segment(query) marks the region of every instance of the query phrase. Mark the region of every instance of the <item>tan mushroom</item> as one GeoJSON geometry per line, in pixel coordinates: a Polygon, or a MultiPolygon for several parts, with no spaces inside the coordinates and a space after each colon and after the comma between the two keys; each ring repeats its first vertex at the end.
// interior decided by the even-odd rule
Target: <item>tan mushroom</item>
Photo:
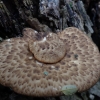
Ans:
{"type": "Polygon", "coordinates": [[[48,35],[40,40],[34,41],[35,40],[30,40],[29,45],[30,50],[34,55],[34,56],[38,61],[46,63],[55,63],[61,60],[63,60],[61,59],[65,56],[66,52],[66,45],[63,41],[63,40],[60,39],[57,35],[53,33],[49,33],[48,35]]]}
{"type": "Polygon", "coordinates": [[[57,35],[65,42],[67,48],[66,55],[59,62],[51,64],[48,64],[40,62],[34,58],[34,56],[30,51],[28,46],[29,46],[28,42],[25,39],[27,38],[14,38],[9,41],[6,40],[0,44],[0,83],[11,88],[16,92],[22,94],[32,96],[59,96],[64,94],[68,95],[72,94],[76,92],[81,92],[86,90],[93,86],[98,80],[100,77],[100,70],[99,72],[100,66],[100,55],[98,49],[94,43],[83,33],[78,29],[73,27],[71,27],[66,29],[57,35]]]}

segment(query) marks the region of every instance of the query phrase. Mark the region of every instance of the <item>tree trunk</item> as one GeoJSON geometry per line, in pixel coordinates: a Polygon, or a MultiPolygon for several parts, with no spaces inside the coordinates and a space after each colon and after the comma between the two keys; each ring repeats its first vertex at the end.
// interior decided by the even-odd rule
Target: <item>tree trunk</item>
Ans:
{"type": "Polygon", "coordinates": [[[2,0],[4,1],[0,1],[0,21],[1,33],[2,35],[0,36],[4,38],[9,37],[22,36],[22,29],[26,27],[30,27],[38,31],[43,31],[45,32],[50,31],[57,32],[62,30],[68,27],[72,27],[70,26],[76,27],[87,33],[93,33],[92,25],[93,25],[90,19],[85,10],[83,2],[79,0],[75,1],[69,0],[12,0],[6,1],[8,0],[2,0]],[[6,35],[6,36],[2,34],[5,33],[6,35]]]}

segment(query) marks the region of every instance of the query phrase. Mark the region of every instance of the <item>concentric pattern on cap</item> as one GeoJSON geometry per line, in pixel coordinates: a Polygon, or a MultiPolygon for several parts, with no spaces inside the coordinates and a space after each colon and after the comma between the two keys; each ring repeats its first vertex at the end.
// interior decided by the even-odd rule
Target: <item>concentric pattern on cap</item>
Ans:
{"type": "Polygon", "coordinates": [[[29,45],[30,50],[34,55],[34,56],[38,61],[46,63],[55,63],[59,61],[65,56],[66,52],[66,45],[63,41],[63,40],[60,39],[57,35],[53,33],[48,33],[50,34],[45,37],[41,39],[43,40],[37,41],[30,40],[29,45]]]}
{"type": "Polygon", "coordinates": [[[66,56],[59,62],[55,64],[44,64],[34,59],[33,55],[29,50],[28,46],[28,42],[26,42],[24,38],[14,38],[9,41],[5,41],[0,44],[0,83],[11,88],[16,92],[22,94],[32,96],[58,96],[63,94],[61,90],[63,86],[69,85],[73,85],[77,87],[78,88],[78,92],[80,92],[84,91],[88,89],[96,83],[100,77],[100,56],[99,52],[97,48],[86,35],[79,30],[75,28],[68,28],[63,31],[58,35],[65,41],[67,48],[66,56]]]}

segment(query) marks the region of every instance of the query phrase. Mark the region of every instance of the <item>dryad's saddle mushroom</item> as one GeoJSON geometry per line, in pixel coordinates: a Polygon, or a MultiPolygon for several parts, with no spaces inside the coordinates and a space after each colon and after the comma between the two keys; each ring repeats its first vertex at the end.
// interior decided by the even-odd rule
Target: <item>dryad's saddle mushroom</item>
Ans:
{"type": "MultiPolygon", "coordinates": [[[[37,32],[29,28],[24,29],[23,34],[25,35],[21,38],[14,38],[7,40],[3,41],[0,45],[0,83],[5,86],[7,86],[11,88],[16,92],[22,94],[32,96],[55,96],[64,95],[62,94],[70,95],[76,92],[81,92],[86,90],[93,86],[98,80],[100,77],[100,70],[99,72],[100,66],[100,55],[98,49],[94,43],[83,33],[78,29],[73,27],[71,27],[66,29],[59,33],[58,34],[56,39],[51,41],[47,40],[50,35],[50,34],[45,35],[37,32]],[[45,52],[44,48],[42,51],[42,46],[39,47],[39,45],[43,45],[47,43],[49,44],[44,47],[48,48],[45,52]],[[53,53],[57,56],[54,57],[52,54],[53,53]],[[40,49],[39,53],[37,53],[39,48],[41,48],[40,49]],[[40,37],[39,38],[39,34],[42,34],[40,37]],[[37,44],[37,48],[35,45],[33,44],[37,44]],[[49,54],[51,50],[52,52],[51,54],[49,54]],[[44,60],[41,60],[43,56],[44,60]],[[53,46],[54,50],[51,49],[53,46]],[[55,59],[54,63],[53,59],[55,59]],[[64,45],[65,49],[63,47],[64,45]]],[[[51,38],[51,39],[55,39],[52,36],[55,36],[51,34],[51,38]]]]}
{"type": "Polygon", "coordinates": [[[56,34],[50,33],[48,35],[43,38],[39,41],[40,40],[34,41],[35,40],[30,40],[29,45],[30,50],[34,55],[34,56],[38,61],[46,63],[55,63],[59,61],[65,56],[66,52],[66,45],[63,41],[63,40],[60,39],[56,34]]]}

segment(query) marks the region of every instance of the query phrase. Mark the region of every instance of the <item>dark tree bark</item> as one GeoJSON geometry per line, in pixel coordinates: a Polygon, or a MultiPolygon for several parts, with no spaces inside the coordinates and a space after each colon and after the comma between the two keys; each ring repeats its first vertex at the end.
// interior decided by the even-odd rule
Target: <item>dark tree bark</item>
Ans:
{"type": "MultiPolygon", "coordinates": [[[[22,29],[26,27],[30,27],[33,28],[38,31],[43,31],[45,32],[50,31],[57,32],[62,30],[65,28],[72,26],[76,27],[87,33],[93,33],[92,25],[93,27],[93,25],[90,19],[85,10],[83,2],[80,0],[74,0],[76,1],[68,0],[12,0],[6,1],[8,0],[4,0],[0,1],[0,27],[2,28],[1,33],[1,34],[5,32],[5,33],[7,37],[22,36],[22,29]]],[[[0,36],[4,38],[4,36],[2,35],[0,36]]]]}

